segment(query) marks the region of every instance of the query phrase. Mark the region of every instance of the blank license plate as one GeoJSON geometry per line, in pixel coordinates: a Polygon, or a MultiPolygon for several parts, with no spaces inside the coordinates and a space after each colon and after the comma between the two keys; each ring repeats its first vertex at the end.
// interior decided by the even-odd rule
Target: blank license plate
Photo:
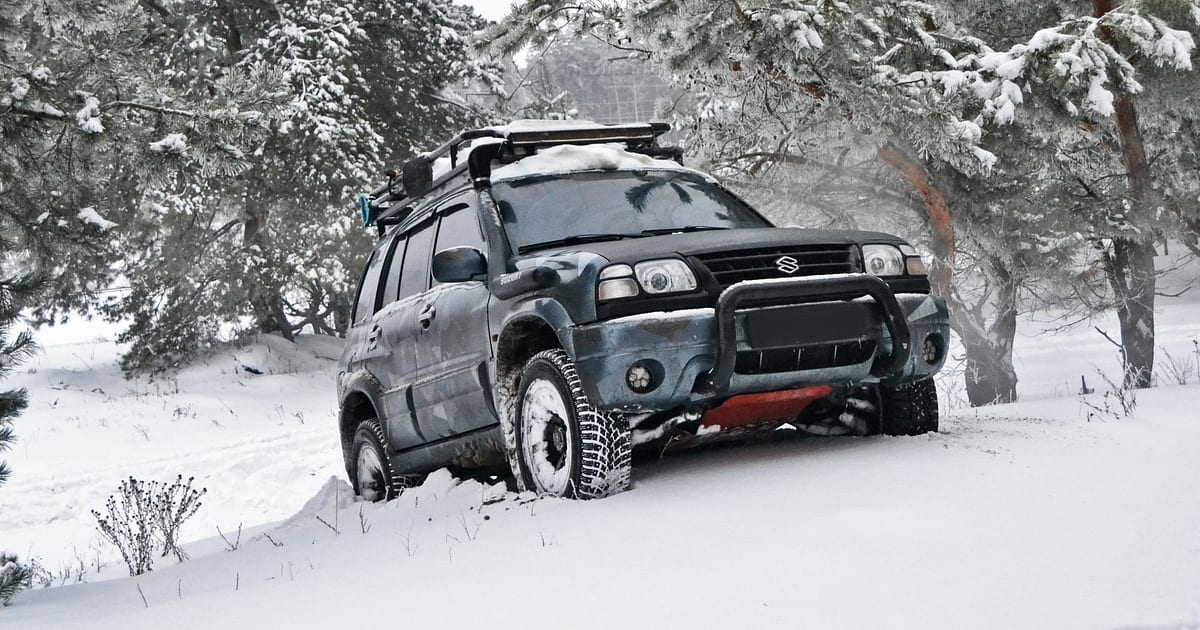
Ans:
{"type": "Polygon", "coordinates": [[[749,345],[756,349],[787,347],[846,340],[858,339],[867,336],[871,321],[868,305],[857,303],[820,303],[795,307],[746,312],[743,322],[749,345]]]}

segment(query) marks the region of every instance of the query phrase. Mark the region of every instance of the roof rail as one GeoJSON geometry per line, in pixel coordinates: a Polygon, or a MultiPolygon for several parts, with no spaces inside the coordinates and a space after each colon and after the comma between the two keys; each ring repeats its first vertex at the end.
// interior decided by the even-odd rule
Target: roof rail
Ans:
{"type": "MultiPolygon", "coordinates": [[[[632,149],[646,150],[656,147],[656,140],[672,128],[666,123],[652,123],[601,125],[590,123],[582,123],[577,126],[566,125],[545,127],[514,125],[463,131],[444,144],[407,162],[402,169],[387,171],[388,182],[370,192],[359,195],[359,205],[364,226],[376,225],[381,235],[389,225],[400,223],[410,214],[413,203],[460,171],[460,155],[465,145],[480,139],[495,138],[503,145],[495,154],[505,154],[520,159],[515,149],[524,149],[525,154],[532,154],[541,148],[566,144],[624,143],[632,149]],[[449,158],[449,170],[435,181],[432,170],[434,162],[445,157],[449,158]]],[[[679,152],[674,149],[662,152],[667,156],[676,156],[679,152]]]]}

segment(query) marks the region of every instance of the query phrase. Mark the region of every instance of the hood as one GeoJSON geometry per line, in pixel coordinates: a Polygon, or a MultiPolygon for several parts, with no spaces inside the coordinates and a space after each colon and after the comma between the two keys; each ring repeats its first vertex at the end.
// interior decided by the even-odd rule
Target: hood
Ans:
{"type": "Polygon", "coordinates": [[[634,263],[652,258],[676,255],[691,256],[729,251],[786,246],[831,244],[844,245],[875,243],[899,244],[905,242],[896,236],[877,232],[796,228],[759,228],[704,231],[574,245],[532,252],[525,257],[546,257],[568,252],[588,252],[601,255],[613,263],[634,263]]]}

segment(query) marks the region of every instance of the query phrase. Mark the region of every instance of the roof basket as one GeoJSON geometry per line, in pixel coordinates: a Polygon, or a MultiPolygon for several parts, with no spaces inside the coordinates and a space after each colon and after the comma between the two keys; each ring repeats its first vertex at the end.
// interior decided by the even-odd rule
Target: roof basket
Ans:
{"type": "MultiPolygon", "coordinates": [[[[657,146],[657,139],[671,129],[668,123],[654,123],[602,125],[588,123],[575,126],[557,125],[539,128],[536,124],[515,124],[504,127],[475,129],[462,132],[446,143],[407,162],[402,169],[389,170],[387,183],[371,192],[359,195],[359,205],[364,226],[376,225],[381,234],[391,225],[399,224],[410,214],[414,203],[459,171],[461,151],[477,140],[491,138],[498,139],[493,155],[508,154],[516,159],[546,147],[567,144],[581,145],[592,144],[623,143],[632,151],[681,161],[681,151],[677,148],[657,146]],[[449,157],[449,168],[442,177],[434,178],[433,167],[436,160],[449,157]]],[[[491,174],[471,172],[472,180],[485,180],[491,174]]]]}

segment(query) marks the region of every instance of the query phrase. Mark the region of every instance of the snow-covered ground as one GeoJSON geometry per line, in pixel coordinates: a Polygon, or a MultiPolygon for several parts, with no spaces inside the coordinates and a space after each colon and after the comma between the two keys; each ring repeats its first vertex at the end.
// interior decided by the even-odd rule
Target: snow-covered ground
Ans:
{"type": "MultiPolygon", "coordinates": [[[[111,330],[83,323],[42,333],[43,354],[23,367],[10,383],[30,389],[32,407],[14,424],[20,440],[7,456],[15,475],[0,491],[0,546],[61,572],[84,562],[87,583],[25,592],[0,613],[0,628],[323,628],[385,623],[438,627],[613,628],[843,627],[1040,628],[1200,627],[1200,381],[1142,392],[1133,418],[1092,417],[1077,395],[1081,373],[1099,391],[1088,399],[1099,406],[1105,386],[1095,370],[1117,373],[1116,351],[1088,325],[1049,335],[1033,335],[1051,324],[1045,315],[1023,321],[1017,349],[1022,403],[976,410],[950,399],[941,434],[913,438],[798,439],[685,453],[637,467],[632,491],[603,501],[573,502],[504,495],[503,489],[436,475],[425,485],[384,506],[354,503],[345,482],[334,425],[333,373],[338,341],[307,337],[295,346],[274,338],[219,349],[204,363],[157,382],[122,380],[111,330]],[[171,479],[192,474],[209,493],[183,535],[191,560],[133,579],[94,534],[92,515],[123,478],[171,479]],[[240,522],[244,528],[238,550],[227,551],[215,528],[232,538],[240,522]]],[[[1193,342],[1200,339],[1200,305],[1186,296],[1159,304],[1159,341],[1177,360],[1197,362],[1193,342]]],[[[1112,333],[1116,321],[1094,322],[1112,333]]]]}

